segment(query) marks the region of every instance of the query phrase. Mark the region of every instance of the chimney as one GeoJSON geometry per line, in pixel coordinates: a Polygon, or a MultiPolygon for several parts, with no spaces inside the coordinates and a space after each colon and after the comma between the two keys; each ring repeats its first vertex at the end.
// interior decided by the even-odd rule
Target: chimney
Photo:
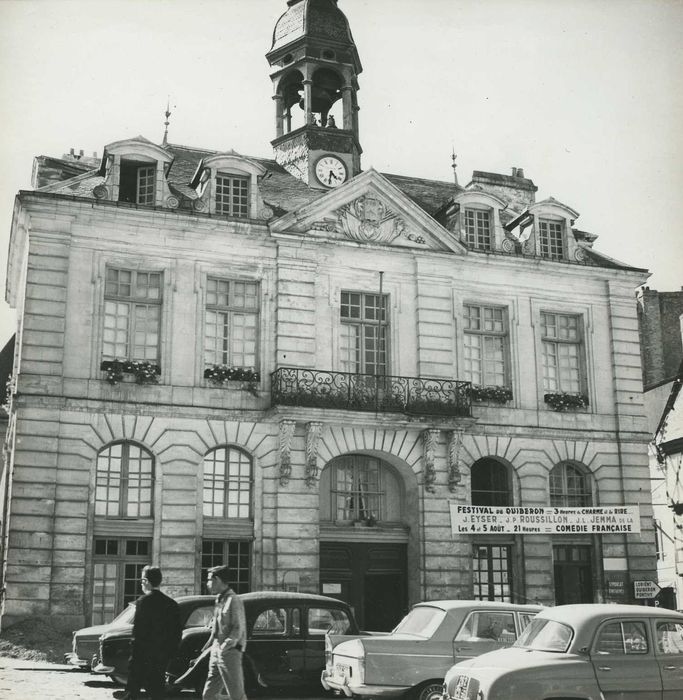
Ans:
{"type": "Polygon", "coordinates": [[[512,170],[511,175],[512,177],[516,177],[517,175],[517,169],[516,167],[512,167],[511,170],[512,170]]]}
{"type": "Polygon", "coordinates": [[[523,168],[519,168],[519,166],[517,169],[516,176],[520,178],[524,178],[524,172],[523,168]]]}

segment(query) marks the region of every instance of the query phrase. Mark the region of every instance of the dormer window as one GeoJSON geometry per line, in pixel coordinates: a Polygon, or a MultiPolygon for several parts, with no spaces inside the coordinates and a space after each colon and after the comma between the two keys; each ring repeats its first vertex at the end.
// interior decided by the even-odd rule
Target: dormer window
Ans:
{"type": "Polygon", "coordinates": [[[234,217],[245,218],[249,217],[249,178],[222,173],[218,173],[216,177],[216,214],[225,215],[234,217]]]}
{"type": "Polygon", "coordinates": [[[464,209],[464,222],[466,241],[468,245],[474,248],[482,250],[491,250],[492,246],[491,242],[492,238],[491,233],[491,218],[489,210],[469,209],[464,209]]]}
{"type": "Polygon", "coordinates": [[[553,221],[545,219],[539,219],[539,250],[541,257],[557,260],[562,260],[566,259],[565,249],[563,237],[563,224],[559,221],[553,221]]]}
{"type": "Polygon", "coordinates": [[[197,193],[198,198],[195,202],[195,209],[219,216],[234,218],[246,218],[257,219],[272,216],[272,211],[265,206],[259,190],[259,178],[263,177],[267,172],[264,166],[259,163],[231,151],[217,154],[201,161],[190,183],[197,193]]]}
{"type": "Polygon", "coordinates": [[[145,205],[155,205],[156,164],[144,163],[137,161],[122,160],[120,166],[119,195],[119,201],[145,205]]]}

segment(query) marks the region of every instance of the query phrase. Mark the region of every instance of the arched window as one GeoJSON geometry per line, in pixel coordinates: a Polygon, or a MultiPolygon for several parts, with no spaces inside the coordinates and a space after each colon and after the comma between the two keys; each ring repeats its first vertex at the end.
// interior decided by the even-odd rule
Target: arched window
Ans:
{"type": "Polygon", "coordinates": [[[151,518],[152,508],[154,473],[154,462],[152,454],[142,447],[130,442],[112,443],[98,454],[96,476],[95,515],[112,518],[151,518]]]}
{"type": "Polygon", "coordinates": [[[472,505],[483,506],[508,506],[512,504],[509,474],[506,466],[494,459],[485,458],[478,460],[471,468],[471,499],[472,505]]]}
{"type": "Polygon", "coordinates": [[[320,517],[322,521],[348,522],[361,521],[390,522],[398,523],[402,521],[402,493],[399,479],[392,468],[376,458],[364,455],[347,455],[335,459],[322,471],[320,479],[320,517]]]}
{"type": "Polygon", "coordinates": [[[592,505],[592,497],[588,475],[575,465],[568,463],[560,463],[554,467],[549,476],[550,505],[554,507],[580,507],[592,505]]]}
{"type": "Polygon", "coordinates": [[[251,515],[252,464],[249,456],[241,450],[233,447],[221,447],[211,451],[204,457],[203,466],[203,513],[205,517],[222,518],[233,518],[248,519],[251,515]]]}

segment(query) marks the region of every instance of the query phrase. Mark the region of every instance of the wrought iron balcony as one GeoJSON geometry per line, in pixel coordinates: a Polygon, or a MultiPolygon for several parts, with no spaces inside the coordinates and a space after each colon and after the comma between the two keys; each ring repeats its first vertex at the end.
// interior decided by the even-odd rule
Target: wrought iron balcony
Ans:
{"type": "Polygon", "coordinates": [[[454,380],[346,373],[294,368],[280,368],[271,373],[271,393],[273,405],[330,408],[378,412],[400,412],[412,415],[429,414],[470,417],[471,410],[470,382],[454,380]]]}

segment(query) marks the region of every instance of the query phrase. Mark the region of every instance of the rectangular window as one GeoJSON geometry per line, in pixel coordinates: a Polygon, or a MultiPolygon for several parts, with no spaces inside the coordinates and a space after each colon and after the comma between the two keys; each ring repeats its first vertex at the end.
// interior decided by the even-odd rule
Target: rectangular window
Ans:
{"type": "Polygon", "coordinates": [[[486,386],[509,386],[509,381],[507,367],[508,339],[506,310],[501,307],[470,305],[464,305],[464,359],[465,379],[477,385],[486,386]]]}
{"type": "Polygon", "coordinates": [[[94,544],[94,554],[92,624],[96,625],[108,623],[131,603],[135,601],[142,593],[140,580],[142,571],[145,565],[149,564],[151,552],[151,541],[146,539],[104,538],[96,538],[94,544]]]}
{"type": "Polygon", "coordinates": [[[210,366],[215,364],[236,367],[248,367],[257,369],[257,340],[259,305],[259,283],[219,279],[209,277],[207,282],[204,355],[205,365],[210,366]]]}
{"type": "Polygon", "coordinates": [[[107,268],[106,275],[104,306],[103,360],[132,360],[152,362],[158,362],[162,292],[162,272],[148,272],[111,268],[107,268]]]}
{"type": "Polygon", "coordinates": [[[120,164],[119,191],[119,201],[147,205],[153,205],[155,202],[155,192],[156,166],[147,164],[142,165],[138,162],[124,161],[122,160],[120,164]]]}
{"type": "Polygon", "coordinates": [[[216,178],[216,213],[229,216],[243,218],[247,218],[249,214],[249,182],[248,178],[223,174],[218,174],[216,178]]]}
{"type": "Polygon", "coordinates": [[[341,321],[340,344],[341,367],[342,371],[358,374],[387,375],[387,352],[388,320],[387,315],[388,297],[384,294],[380,302],[380,295],[341,291],[341,321]]]}
{"type": "Polygon", "coordinates": [[[251,543],[247,541],[236,540],[230,541],[211,539],[203,539],[202,543],[201,562],[201,573],[202,591],[205,591],[208,574],[208,569],[217,566],[225,565],[229,566],[230,584],[231,588],[237,593],[245,593],[250,591],[251,543]]]}
{"type": "Polygon", "coordinates": [[[481,210],[471,209],[465,209],[465,230],[467,243],[474,248],[485,250],[491,250],[491,233],[490,212],[481,210]]]}
{"type": "Polygon", "coordinates": [[[512,589],[511,585],[512,573],[511,546],[507,545],[485,545],[473,544],[473,599],[478,600],[486,600],[506,602],[511,602],[512,589]]]}
{"type": "Polygon", "coordinates": [[[539,222],[539,233],[540,255],[546,258],[558,260],[565,259],[563,236],[563,224],[560,222],[540,219],[539,222]]]}
{"type": "Polygon", "coordinates": [[[582,338],[580,317],[575,315],[541,312],[542,355],[543,371],[543,389],[547,392],[564,392],[577,394],[582,392],[581,364],[582,358],[582,338]]]}

